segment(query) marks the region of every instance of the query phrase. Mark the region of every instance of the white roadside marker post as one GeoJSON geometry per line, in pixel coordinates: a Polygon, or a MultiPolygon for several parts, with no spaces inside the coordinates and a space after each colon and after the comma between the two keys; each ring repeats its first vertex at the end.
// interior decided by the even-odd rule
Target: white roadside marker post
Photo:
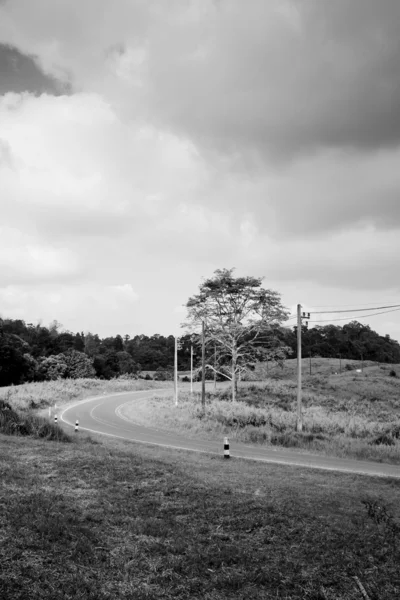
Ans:
{"type": "Polygon", "coordinates": [[[75,430],[74,430],[76,434],[78,432],[79,422],[78,417],[76,420],[75,426],[75,430]]]}
{"type": "Polygon", "coordinates": [[[225,459],[229,459],[230,458],[229,445],[229,441],[228,437],[225,437],[224,440],[224,457],[225,459]]]}

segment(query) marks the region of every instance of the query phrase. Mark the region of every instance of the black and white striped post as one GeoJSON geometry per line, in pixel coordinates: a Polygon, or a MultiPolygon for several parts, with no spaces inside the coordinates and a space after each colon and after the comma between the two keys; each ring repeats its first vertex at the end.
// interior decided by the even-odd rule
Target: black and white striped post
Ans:
{"type": "Polygon", "coordinates": [[[57,414],[55,414],[54,421],[56,425],[58,423],[57,414]]]}
{"type": "Polygon", "coordinates": [[[79,424],[79,420],[77,419],[76,418],[75,429],[75,433],[79,432],[78,431],[79,424]]]}
{"type": "Polygon", "coordinates": [[[229,447],[229,442],[228,437],[225,437],[224,440],[224,457],[225,459],[229,459],[230,458],[229,447]]]}

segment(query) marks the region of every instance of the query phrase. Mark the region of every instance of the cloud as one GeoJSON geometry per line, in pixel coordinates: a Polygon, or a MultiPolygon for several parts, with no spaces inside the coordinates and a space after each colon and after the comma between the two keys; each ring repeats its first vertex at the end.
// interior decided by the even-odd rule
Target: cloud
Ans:
{"type": "Polygon", "coordinates": [[[1,141],[0,170],[2,182],[2,197],[8,208],[8,219],[20,224],[24,219],[33,221],[40,234],[58,238],[68,236],[109,236],[126,233],[155,217],[167,213],[200,183],[203,176],[201,166],[192,145],[169,134],[162,134],[145,125],[123,124],[108,104],[96,94],[79,94],[56,97],[45,95],[36,98],[30,94],[10,94],[0,97],[0,123],[1,141]]]}
{"type": "Polygon", "coordinates": [[[1,250],[0,255],[0,269],[2,285],[32,282],[40,284],[50,281],[81,279],[85,272],[79,262],[77,255],[67,248],[56,248],[39,242],[34,236],[30,236],[12,228],[0,227],[1,250]]]}
{"type": "Polygon", "coordinates": [[[120,0],[117,9],[104,0],[88,0],[79,12],[66,0],[15,0],[0,6],[0,41],[13,46],[13,55],[22,65],[15,92],[25,89],[24,76],[33,88],[43,76],[57,78],[54,90],[44,88],[47,93],[4,93],[0,98],[0,172],[2,223],[0,277],[3,285],[18,286],[28,307],[43,304],[46,314],[70,301],[70,313],[111,328],[104,314],[121,326],[167,330],[175,308],[194,293],[202,276],[210,276],[216,268],[233,265],[245,274],[263,275],[287,291],[292,305],[300,288],[348,290],[392,290],[398,252],[399,207],[400,89],[398,22],[400,6],[397,0],[356,0],[352,2],[320,0],[253,0],[251,7],[241,1],[120,0]],[[52,276],[62,292],[53,289],[46,297],[52,276]],[[74,286],[82,285],[83,305],[74,286]],[[71,87],[64,95],[59,91],[65,83],[71,87]],[[33,277],[39,289],[31,296],[33,277]]]}
{"type": "Polygon", "coordinates": [[[10,318],[23,318],[26,313],[26,305],[30,306],[30,319],[34,321],[43,320],[44,324],[50,323],[54,318],[66,324],[66,329],[92,331],[96,333],[99,329],[99,323],[103,321],[102,330],[111,334],[113,328],[120,327],[122,331],[127,331],[130,326],[127,317],[128,311],[133,311],[138,299],[138,295],[134,290],[131,284],[111,285],[105,285],[89,283],[82,283],[78,286],[51,283],[39,288],[32,285],[19,286],[9,285],[0,288],[0,300],[2,308],[1,314],[10,318]],[[107,328],[107,318],[112,324],[107,328]]]}
{"type": "Polygon", "coordinates": [[[90,0],[79,13],[65,0],[40,0],[33,5],[25,0],[15,0],[1,8],[0,37],[25,52],[36,55],[38,63],[48,73],[63,79],[72,79],[76,89],[100,92],[136,118],[138,113],[149,117],[155,124],[189,137],[206,151],[234,156],[254,152],[269,160],[286,160],[290,157],[313,153],[320,148],[347,148],[369,149],[397,146],[400,135],[400,95],[398,26],[400,7],[397,0],[383,0],[378,4],[372,0],[337,1],[309,0],[300,3],[293,0],[253,1],[251,7],[244,7],[242,1],[192,3],[151,1],[147,3],[121,0],[116,11],[103,0],[90,0]],[[127,94],[126,103],[121,96],[122,89],[127,94]]]}
{"type": "Polygon", "coordinates": [[[20,93],[26,91],[37,94],[44,93],[50,93],[56,95],[68,92],[69,86],[65,85],[53,78],[46,76],[40,69],[32,58],[18,51],[18,49],[9,45],[0,43],[0,71],[1,75],[0,82],[0,95],[10,92],[20,93]]]}
{"type": "Polygon", "coordinates": [[[400,288],[394,276],[397,269],[397,257],[400,251],[400,239],[397,231],[387,232],[379,232],[372,226],[367,226],[355,231],[341,231],[329,237],[329,244],[324,237],[317,239],[288,239],[284,245],[263,235],[257,230],[248,246],[245,258],[241,261],[241,268],[251,272],[260,272],[279,287],[289,282],[300,289],[305,289],[313,284],[325,288],[333,288],[337,290],[362,290],[367,291],[380,290],[383,295],[384,290],[398,293],[400,288]]]}

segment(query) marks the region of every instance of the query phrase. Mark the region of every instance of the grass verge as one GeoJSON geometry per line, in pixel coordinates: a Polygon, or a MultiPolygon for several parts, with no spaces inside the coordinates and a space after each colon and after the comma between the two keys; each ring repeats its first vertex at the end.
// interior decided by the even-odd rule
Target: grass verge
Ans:
{"type": "Polygon", "coordinates": [[[280,598],[284,599],[357,600],[361,595],[353,577],[359,577],[371,600],[391,600],[400,594],[398,518],[400,502],[400,483],[396,480],[318,471],[232,459],[144,446],[118,440],[79,436],[68,444],[0,435],[0,565],[0,597],[4,600],[112,599],[188,599],[219,600],[280,598]]]}
{"type": "Polygon", "coordinates": [[[291,383],[269,381],[261,385],[246,384],[239,389],[236,403],[229,400],[230,389],[226,388],[206,393],[206,410],[202,411],[200,393],[180,392],[178,407],[174,406],[173,398],[158,397],[124,407],[123,412],[126,416],[139,423],[182,433],[198,438],[219,439],[224,435],[246,444],[262,444],[292,448],[333,456],[400,464],[400,421],[399,400],[389,419],[384,419],[378,406],[369,412],[365,409],[361,400],[353,405],[350,401],[332,404],[331,399],[309,391],[304,393],[303,432],[296,432],[296,405],[295,392],[291,383]]]}
{"type": "Polygon", "coordinates": [[[88,379],[70,379],[29,383],[0,389],[0,399],[9,403],[17,410],[22,411],[42,409],[55,404],[59,407],[73,401],[100,394],[109,394],[128,391],[136,391],[172,387],[172,382],[160,382],[131,379],[124,379],[123,377],[110,380],[88,379]]]}

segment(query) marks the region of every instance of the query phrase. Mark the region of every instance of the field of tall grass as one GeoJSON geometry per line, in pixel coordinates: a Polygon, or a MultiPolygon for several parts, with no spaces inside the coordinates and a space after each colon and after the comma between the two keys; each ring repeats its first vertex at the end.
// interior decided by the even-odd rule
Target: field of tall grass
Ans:
{"type": "Polygon", "coordinates": [[[62,406],[72,401],[82,399],[92,395],[165,388],[172,386],[172,382],[159,382],[120,377],[112,380],[86,379],[71,379],[29,383],[0,389],[0,399],[9,402],[17,410],[42,409],[55,404],[62,406]]]}
{"type": "MultiPolygon", "coordinates": [[[[193,437],[204,437],[216,439],[224,435],[241,442],[253,444],[264,444],[296,448],[328,455],[400,464],[400,379],[389,374],[393,369],[389,366],[367,365],[361,374],[354,370],[327,374],[323,359],[319,359],[326,373],[317,373],[305,380],[303,388],[303,432],[296,432],[297,385],[293,379],[280,380],[272,377],[264,382],[253,383],[247,382],[240,385],[236,402],[231,402],[229,387],[206,393],[206,409],[202,411],[200,393],[180,393],[178,407],[174,406],[172,398],[155,398],[135,406],[135,421],[174,431],[187,432],[193,437]]],[[[129,406],[123,409],[129,418],[129,406]]]]}
{"type": "MultiPolygon", "coordinates": [[[[0,389],[0,397],[21,413],[32,412],[45,417],[47,407],[56,405],[60,407],[72,401],[103,394],[171,387],[171,398],[156,398],[125,407],[123,411],[127,417],[146,425],[150,425],[200,438],[219,439],[223,435],[244,443],[280,446],[329,455],[387,462],[400,464],[400,379],[395,372],[397,365],[381,365],[374,363],[364,363],[362,372],[356,371],[362,367],[359,361],[347,361],[342,366],[342,372],[335,371],[338,361],[333,359],[313,359],[311,375],[306,373],[307,359],[303,360],[303,432],[296,432],[296,405],[297,387],[295,376],[294,361],[288,361],[284,368],[289,376],[285,378],[280,367],[268,368],[269,377],[263,381],[240,382],[236,403],[230,400],[230,387],[228,383],[218,383],[218,390],[207,392],[206,411],[201,410],[200,392],[189,393],[189,385],[180,383],[179,405],[175,408],[172,396],[173,382],[161,382],[120,378],[109,381],[90,379],[64,380],[27,384],[0,389]]],[[[255,379],[262,375],[265,365],[260,365],[252,375],[255,379]]]]}

